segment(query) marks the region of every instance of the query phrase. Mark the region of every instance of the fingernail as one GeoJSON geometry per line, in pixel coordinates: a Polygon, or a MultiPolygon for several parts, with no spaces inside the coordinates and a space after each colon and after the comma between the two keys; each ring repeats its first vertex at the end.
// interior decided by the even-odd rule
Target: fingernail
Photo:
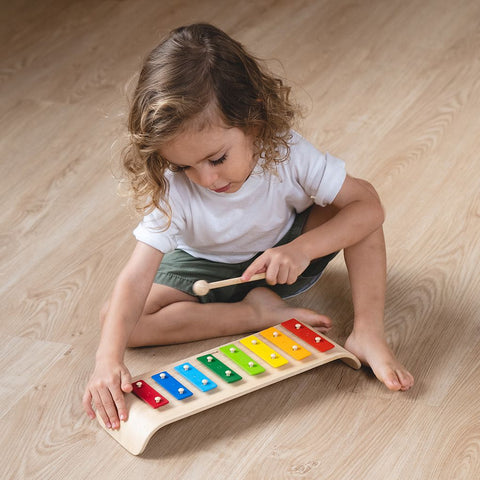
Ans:
{"type": "Polygon", "coordinates": [[[110,422],[107,422],[106,424],[106,428],[110,429],[111,427],[112,429],[112,424],[111,426],[110,422]]]}
{"type": "Polygon", "coordinates": [[[123,421],[127,420],[126,419],[126,415],[125,414],[121,414],[120,416],[120,420],[123,421]]]}

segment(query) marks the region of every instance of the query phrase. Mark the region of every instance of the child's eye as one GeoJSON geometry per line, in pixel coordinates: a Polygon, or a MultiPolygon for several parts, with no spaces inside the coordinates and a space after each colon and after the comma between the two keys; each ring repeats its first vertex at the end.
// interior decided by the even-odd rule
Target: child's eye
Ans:
{"type": "Polygon", "coordinates": [[[219,165],[225,162],[226,158],[227,158],[225,153],[223,156],[216,160],[210,160],[210,163],[214,166],[219,165]]]}
{"type": "MultiPolygon", "coordinates": [[[[189,165],[184,166],[175,164],[169,164],[169,169],[173,171],[174,172],[178,172],[185,171],[191,168],[189,165]]],[[[227,158],[228,157],[225,153],[223,156],[216,160],[210,160],[209,162],[212,166],[216,166],[221,164],[224,163],[227,158]]]]}
{"type": "Polygon", "coordinates": [[[187,169],[191,167],[187,166],[183,166],[172,164],[170,164],[169,167],[170,170],[174,172],[178,172],[187,170],[187,169]]]}

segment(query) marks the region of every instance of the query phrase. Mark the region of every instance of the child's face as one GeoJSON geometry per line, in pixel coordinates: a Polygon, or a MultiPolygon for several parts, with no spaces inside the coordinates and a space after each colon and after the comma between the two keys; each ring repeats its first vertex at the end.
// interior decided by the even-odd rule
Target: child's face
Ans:
{"type": "Polygon", "coordinates": [[[238,191],[249,176],[256,163],[254,158],[253,137],[236,128],[228,128],[218,125],[207,127],[200,131],[193,128],[179,134],[172,140],[163,145],[159,154],[170,163],[180,168],[191,181],[195,183],[218,193],[232,193],[238,191]]]}

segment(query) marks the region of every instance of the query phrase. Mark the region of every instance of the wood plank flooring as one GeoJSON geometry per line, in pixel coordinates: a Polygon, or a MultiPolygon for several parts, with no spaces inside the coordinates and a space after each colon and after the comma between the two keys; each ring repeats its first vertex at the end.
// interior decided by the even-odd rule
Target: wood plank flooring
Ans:
{"type": "MultiPolygon", "coordinates": [[[[181,1],[1,0],[0,143],[1,232],[0,243],[1,267],[0,379],[3,407],[0,416],[2,477],[8,479],[117,479],[146,478],[263,480],[267,479],[472,480],[480,477],[480,153],[480,2],[476,0],[309,0],[181,1]],[[386,329],[390,344],[416,377],[416,386],[407,393],[389,393],[367,370],[353,371],[340,362],[329,364],[168,426],[158,432],[141,457],[131,456],[82,413],[81,397],[92,368],[99,333],[98,312],[135,243],[131,232],[137,222],[118,194],[113,173],[126,132],[127,95],[143,57],[169,29],[198,20],[218,25],[261,57],[269,59],[272,68],[289,80],[306,113],[298,129],[319,148],[345,159],[349,173],[369,179],[378,189],[388,214],[385,226],[389,257],[386,329]]],[[[353,325],[346,270],[339,257],[313,289],[290,302],[330,314],[335,324],[329,335],[341,344],[353,325]]],[[[231,337],[174,346],[129,350],[125,360],[134,376],[230,341],[231,337]]]]}

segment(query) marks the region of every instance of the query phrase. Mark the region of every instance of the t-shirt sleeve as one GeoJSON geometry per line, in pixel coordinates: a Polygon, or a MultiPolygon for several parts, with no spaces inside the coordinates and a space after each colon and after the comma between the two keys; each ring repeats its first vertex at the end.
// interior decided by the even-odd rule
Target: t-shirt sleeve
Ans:
{"type": "Polygon", "coordinates": [[[158,210],[156,209],[149,214],[147,214],[134,230],[133,233],[136,239],[164,253],[167,253],[175,249],[177,243],[176,238],[178,231],[177,224],[171,223],[168,229],[164,230],[166,223],[165,216],[158,210]]]}
{"type": "Polygon", "coordinates": [[[313,199],[315,203],[321,206],[325,206],[333,202],[340,190],[345,180],[346,176],[345,162],[329,153],[323,153],[319,151],[312,145],[300,136],[292,157],[294,167],[296,170],[297,179],[306,193],[313,199]]]}
{"type": "Polygon", "coordinates": [[[342,187],[346,177],[345,163],[340,159],[327,152],[324,156],[325,167],[323,171],[323,175],[321,181],[318,185],[316,192],[312,195],[316,204],[324,206],[332,203],[342,187]]]}
{"type": "Polygon", "coordinates": [[[177,247],[180,234],[185,230],[185,218],[182,207],[181,194],[177,191],[178,185],[170,183],[170,188],[168,202],[170,206],[172,214],[171,221],[169,225],[166,216],[158,209],[154,210],[143,218],[143,219],[134,230],[133,233],[137,240],[147,244],[166,254],[173,250],[177,247]]]}

